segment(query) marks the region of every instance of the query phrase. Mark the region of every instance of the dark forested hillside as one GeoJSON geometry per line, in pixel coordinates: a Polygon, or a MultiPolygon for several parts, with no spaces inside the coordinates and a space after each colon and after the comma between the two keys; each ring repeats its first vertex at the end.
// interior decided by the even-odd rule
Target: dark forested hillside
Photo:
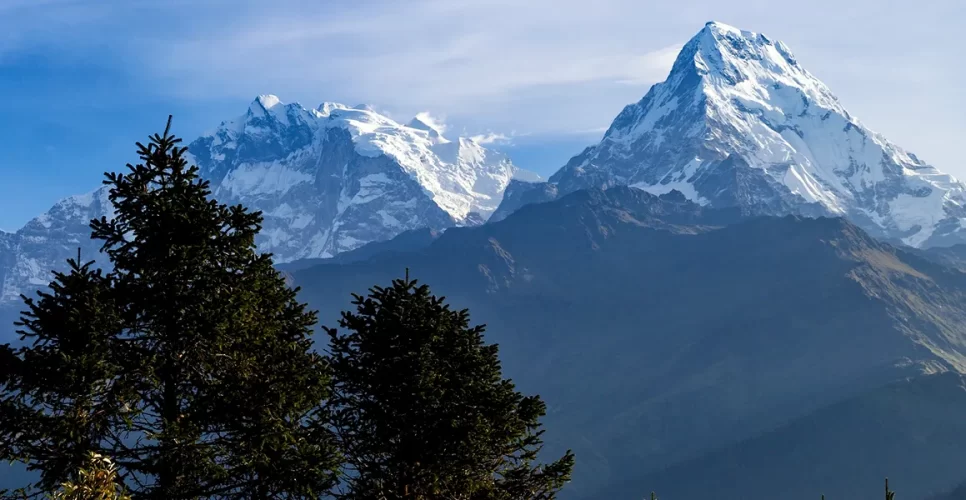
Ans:
{"type": "MultiPolygon", "coordinates": [[[[321,310],[322,323],[332,323],[353,292],[402,274],[406,268],[459,306],[471,308],[474,320],[489,323],[488,339],[500,343],[506,371],[528,390],[539,392],[551,406],[547,422],[559,442],[573,445],[579,458],[571,494],[592,498],[606,485],[618,484],[754,436],[846,398],[919,373],[964,369],[966,347],[966,275],[881,243],[841,219],[773,218],[741,219],[737,212],[706,210],[673,193],[659,198],[630,188],[577,192],[553,202],[526,206],[503,221],[479,227],[450,229],[428,247],[413,252],[376,255],[359,263],[321,265],[294,272],[294,281],[303,288],[302,297],[321,310]]],[[[612,498],[636,498],[635,487],[613,492],[612,498]]]]}
{"type": "MultiPolygon", "coordinates": [[[[856,397],[828,406],[763,435],[710,454],[633,480],[637,489],[658,489],[664,498],[687,499],[697,498],[786,499],[791,500],[816,498],[820,492],[828,498],[856,499],[873,497],[885,471],[889,471],[890,483],[902,498],[922,499],[953,484],[962,477],[966,454],[966,419],[966,379],[960,374],[947,373],[923,376],[868,391],[856,397]]],[[[634,489],[625,484],[612,489],[619,498],[619,492],[634,489]]],[[[600,498],[612,498],[608,492],[600,498]]]]}
{"type": "MultiPolygon", "coordinates": [[[[875,488],[876,478],[888,475],[906,498],[951,491],[963,475],[948,467],[966,445],[956,432],[958,390],[948,377],[918,378],[921,374],[966,371],[966,275],[935,253],[897,249],[879,242],[841,219],[744,218],[736,211],[705,209],[674,193],[658,197],[628,187],[576,192],[551,202],[525,206],[502,221],[478,227],[407,233],[392,241],[361,248],[335,260],[293,263],[285,268],[326,325],[333,325],[353,294],[408,272],[458,307],[470,307],[473,322],[488,323],[487,341],[499,343],[505,371],[526,392],[539,393],[548,404],[548,455],[572,446],[578,457],[574,483],[564,492],[568,498],[635,498],[654,488],[669,499],[713,495],[717,498],[811,498],[824,492],[831,498],[875,488]],[[739,492],[722,488],[723,475],[746,478],[751,485],[739,492]],[[951,425],[944,433],[924,433],[923,428],[951,425]],[[916,405],[931,408],[928,413],[905,411],[916,405]],[[867,422],[877,426],[868,432],[859,432],[867,422]]],[[[20,308],[10,307],[0,317],[9,326],[20,308]]]]}
{"type": "Polygon", "coordinates": [[[962,483],[952,490],[948,492],[930,497],[928,500],[966,500],[966,483],[962,483]]]}

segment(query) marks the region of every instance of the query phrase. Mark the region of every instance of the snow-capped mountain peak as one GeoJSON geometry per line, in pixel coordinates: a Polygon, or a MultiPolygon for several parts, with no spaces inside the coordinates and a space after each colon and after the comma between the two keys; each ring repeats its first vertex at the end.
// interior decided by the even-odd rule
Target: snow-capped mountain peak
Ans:
{"type": "Polygon", "coordinates": [[[267,111],[273,108],[282,104],[280,100],[277,96],[269,94],[264,94],[258,96],[253,102],[250,106],[250,110],[257,106],[261,111],[267,111]]]}
{"type": "Polygon", "coordinates": [[[430,115],[427,113],[420,113],[406,125],[412,128],[423,130],[429,133],[430,137],[436,138],[443,141],[448,141],[442,136],[445,131],[445,127],[430,115]]]}
{"type": "Polygon", "coordinates": [[[320,125],[324,129],[340,128],[349,132],[357,153],[369,157],[389,156],[428,193],[435,203],[455,220],[459,221],[474,212],[485,218],[498,207],[503,190],[511,178],[524,175],[501,153],[488,149],[471,138],[462,138],[452,141],[442,135],[443,127],[425,114],[421,114],[405,125],[399,124],[390,118],[370,109],[343,108],[332,110],[320,125]]]}
{"type": "Polygon", "coordinates": [[[286,104],[273,95],[256,97],[244,115],[228,121],[188,146],[203,174],[211,180],[217,197],[242,203],[263,211],[267,217],[260,247],[275,254],[278,261],[329,256],[375,240],[390,238],[402,231],[424,226],[443,227],[487,216],[497,208],[506,185],[515,177],[533,177],[514,166],[506,156],[467,138],[446,139],[443,126],[426,113],[404,125],[366,105],[352,106],[327,101],[312,110],[295,103],[286,104]]]}
{"type": "Polygon", "coordinates": [[[629,184],[659,195],[675,189],[696,202],[718,206],[740,206],[751,212],[846,216],[875,235],[917,247],[966,241],[962,226],[966,223],[966,187],[951,176],[943,174],[866,127],[850,114],[826,85],[806,70],[785,44],[764,35],[710,21],[682,48],[666,80],[653,86],[641,101],[627,106],[616,118],[600,143],[579,154],[551,178],[560,194],[590,186],[629,184]]]}
{"type": "Polygon", "coordinates": [[[324,102],[316,108],[316,112],[322,117],[326,117],[330,115],[332,111],[336,110],[340,110],[349,109],[349,107],[343,104],[332,102],[324,102]]]}
{"type": "MultiPolygon", "coordinates": [[[[430,227],[435,229],[480,223],[496,209],[511,179],[534,180],[535,174],[518,169],[504,154],[490,149],[470,138],[442,136],[446,128],[426,114],[405,126],[367,105],[350,106],[326,101],[313,109],[267,94],[256,97],[239,116],[225,121],[189,144],[189,155],[220,201],[241,204],[263,213],[264,225],[256,241],[261,251],[273,252],[276,262],[331,256],[374,241],[387,240],[407,230],[430,227]]],[[[50,281],[50,269],[64,269],[64,264],[81,246],[83,258],[97,258],[98,243],[90,240],[89,222],[93,217],[111,216],[106,187],[90,193],[65,199],[15,233],[0,233],[0,303],[8,302],[50,281]]]]}
{"type": "Polygon", "coordinates": [[[52,270],[63,270],[68,258],[76,258],[79,247],[83,261],[96,260],[101,243],[90,239],[90,219],[102,217],[112,218],[115,213],[108,197],[109,191],[107,187],[101,187],[87,193],[68,197],[58,202],[48,211],[36,217],[14,233],[0,233],[0,305],[19,300],[21,294],[49,283],[53,277],[52,270]]]}
{"type": "Polygon", "coordinates": [[[269,94],[259,96],[250,104],[245,116],[245,121],[274,121],[283,126],[289,126],[294,122],[304,121],[311,115],[297,103],[285,104],[278,97],[269,94]]]}

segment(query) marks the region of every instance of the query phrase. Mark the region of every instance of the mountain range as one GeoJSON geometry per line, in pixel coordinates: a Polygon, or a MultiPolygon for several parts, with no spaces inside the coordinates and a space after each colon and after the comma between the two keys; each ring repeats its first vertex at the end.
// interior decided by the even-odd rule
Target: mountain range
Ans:
{"type": "MultiPolygon", "coordinates": [[[[503,153],[490,149],[471,137],[446,138],[438,125],[424,114],[403,125],[367,106],[350,107],[330,102],[308,110],[297,103],[285,104],[273,95],[256,97],[242,116],[229,120],[189,144],[189,159],[200,168],[200,174],[211,183],[213,194],[220,201],[240,204],[263,213],[265,224],[256,242],[261,250],[273,253],[276,262],[331,257],[374,241],[387,240],[407,230],[481,224],[496,209],[511,178],[521,182],[541,180],[537,175],[517,167],[503,153]]],[[[87,258],[97,258],[99,247],[89,240],[89,219],[111,215],[105,187],[84,195],[68,197],[14,233],[0,233],[0,303],[19,301],[19,295],[50,282],[50,269],[63,269],[67,258],[76,256],[78,247],[87,258]]]]}
{"type": "MultiPolygon", "coordinates": [[[[868,129],[848,112],[824,84],[805,70],[784,43],[719,23],[708,23],[681,51],[666,80],[620,112],[599,143],[582,151],[545,182],[473,138],[447,138],[441,126],[424,114],[402,125],[370,107],[326,103],[311,109],[267,95],[256,98],[242,114],[190,143],[187,150],[220,201],[243,204],[266,215],[258,247],[271,253],[324,323],[332,326],[354,293],[409,272],[489,327],[486,339],[499,344],[505,371],[524,392],[539,393],[550,406],[546,421],[549,454],[574,447],[579,463],[567,499],[638,498],[655,489],[665,498],[777,499],[854,498],[879,491],[881,476],[888,475],[903,498],[949,498],[966,479],[966,429],[960,421],[966,398],[966,186],[868,129]]],[[[16,232],[0,234],[0,321],[8,322],[19,295],[49,282],[49,271],[77,253],[97,257],[86,222],[112,213],[104,188],[63,200],[16,232]]]]}
{"type": "Polygon", "coordinates": [[[579,463],[567,498],[638,498],[654,489],[664,498],[777,499],[860,498],[863,491],[877,492],[884,474],[910,499],[946,491],[965,479],[966,429],[959,423],[966,394],[960,374],[966,372],[966,274],[918,253],[884,244],[842,218],[744,216],[738,209],[713,209],[690,202],[678,191],[659,196],[619,185],[607,190],[580,190],[550,202],[525,206],[502,221],[478,227],[450,229],[418,248],[408,242],[360,261],[322,264],[291,271],[293,282],[302,287],[302,298],[320,310],[322,322],[332,326],[354,293],[409,272],[459,307],[469,307],[474,322],[488,324],[487,339],[500,345],[505,370],[523,390],[539,393],[550,405],[546,424],[549,452],[574,447],[579,463]]]}
{"type": "MultiPolygon", "coordinates": [[[[914,247],[948,246],[966,242],[966,185],[918,159],[860,123],[822,82],[805,70],[785,44],[762,35],[711,21],[682,48],[666,80],[653,86],[642,99],[621,111],[599,142],[576,155],[544,184],[538,176],[514,166],[507,156],[467,137],[448,139],[435,121],[423,113],[404,125],[367,107],[324,103],[315,108],[283,103],[271,94],[257,97],[242,116],[226,121],[189,144],[189,152],[219,199],[263,211],[266,223],[257,243],[280,262],[329,257],[421,227],[436,229],[500,220],[527,203],[547,201],[582,188],[628,185],[656,194],[677,190],[696,203],[716,208],[737,207],[747,214],[772,215],[843,216],[879,239],[914,247]]],[[[0,233],[0,302],[16,301],[20,294],[49,281],[47,270],[59,266],[81,246],[86,254],[96,258],[97,248],[87,242],[86,220],[109,213],[104,189],[65,199],[14,233],[0,233]]]]}

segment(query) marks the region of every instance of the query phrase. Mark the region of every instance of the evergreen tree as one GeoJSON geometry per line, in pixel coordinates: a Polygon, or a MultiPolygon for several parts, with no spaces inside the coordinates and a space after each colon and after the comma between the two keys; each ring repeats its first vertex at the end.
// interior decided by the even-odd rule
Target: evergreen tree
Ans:
{"type": "Polygon", "coordinates": [[[502,378],[497,346],[483,343],[484,326],[469,326],[469,312],[451,310],[441,297],[432,296],[428,287],[407,279],[395,280],[389,288],[373,287],[367,297],[355,296],[356,312],[344,312],[339,324],[347,333],[327,328],[331,338],[330,357],[333,370],[332,422],[344,454],[347,469],[340,497],[347,499],[552,499],[569,478],[575,459],[570,452],[548,465],[535,465],[542,444],[539,420],[547,408],[537,396],[522,396],[510,381],[502,378]]]}
{"type": "Polygon", "coordinates": [[[0,349],[4,363],[0,379],[0,458],[20,460],[42,475],[38,487],[47,490],[72,478],[67,471],[79,470],[91,452],[114,458],[120,479],[135,498],[316,498],[332,487],[337,461],[321,404],[328,395],[329,377],[325,359],[311,348],[315,313],[309,312],[274,269],[269,255],[256,253],[253,240],[261,226],[261,214],[212,201],[208,182],[200,179],[196,167],[188,166],[180,140],[169,134],[170,118],[164,133],[137,147],[142,162],[119,174],[106,174],[115,217],[91,221],[92,237],[99,240],[112,268],[106,273],[74,260],[68,274],[57,274],[49,292],[29,300],[20,324],[25,347],[0,349]]]}
{"type": "Polygon", "coordinates": [[[28,327],[21,334],[33,346],[15,351],[7,344],[0,349],[0,434],[0,457],[5,459],[36,460],[43,463],[30,464],[28,468],[41,470],[41,488],[48,491],[69,478],[66,471],[76,471],[86,466],[91,452],[100,448],[98,443],[121,405],[118,385],[110,382],[119,376],[119,367],[112,353],[111,335],[120,329],[118,313],[108,279],[101,271],[92,268],[92,263],[81,264],[79,259],[69,261],[70,273],[56,273],[49,292],[41,292],[39,300],[27,299],[28,310],[20,325],[28,327]],[[42,332],[56,332],[50,336],[42,332]]]}

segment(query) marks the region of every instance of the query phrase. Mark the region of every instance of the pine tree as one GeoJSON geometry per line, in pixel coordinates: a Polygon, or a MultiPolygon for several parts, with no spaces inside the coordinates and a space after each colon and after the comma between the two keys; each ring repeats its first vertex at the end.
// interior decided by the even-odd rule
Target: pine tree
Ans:
{"type": "Polygon", "coordinates": [[[170,119],[164,133],[137,147],[142,162],[106,176],[115,217],[91,221],[92,237],[99,240],[112,268],[106,273],[72,260],[70,273],[56,275],[51,291],[29,300],[20,325],[25,347],[0,349],[5,367],[0,376],[0,458],[20,460],[42,475],[38,488],[46,490],[71,478],[66,471],[77,470],[92,452],[115,458],[121,480],[136,498],[317,498],[331,487],[337,463],[322,404],[328,394],[329,377],[325,359],[313,350],[311,337],[316,320],[273,268],[270,255],[256,253],[253,240],[261,226],[261,214],[212,201],[209,185],[185,159],[185,148],[169,133],[170,119]]]}
{"type": "Polygon", "coordinates": [[[469,326],[469,312],[451,310],[442,297],[432,296],[428,287],[411,280],[395,280],[389,288],[373,287],[367,297],[355,295],[355,312],[343,312],[339,325],[346,333],[330,328],[330,360],[333,369],[332,422],[344,453],[347,470],[339,497],[347,499],[551,499],[569,479],[575,458],[569,451],[561,458],[547,465],[535,465],[542,444],[539,420],[547,409],[539,397],[521,395],[510,381],[502,378],[497,346],[483,343],[484,326],[469,326]]]}
{"type": "Polygon", "coordinates": [[[69,478],[68,473],[86,467],[89,454],[101,448],[99,443],[122,405],[122,386],[110,383],[119,377],[121,367],[116,361],[112,336],[121,330],[120,319],[108,278],[90,262],[82,264],[79,257],[69,261],[69,273],[56,273],[49,292],[39,292],[39,300],[26,299],[28,310],[19,324],[24,339],[33,345],[15,351],[7,344],[0,349],[2,371],[0,375],[0,459],[35,460],[27,468],[41,471],[41,487],[48,491],[69,478]]]}

